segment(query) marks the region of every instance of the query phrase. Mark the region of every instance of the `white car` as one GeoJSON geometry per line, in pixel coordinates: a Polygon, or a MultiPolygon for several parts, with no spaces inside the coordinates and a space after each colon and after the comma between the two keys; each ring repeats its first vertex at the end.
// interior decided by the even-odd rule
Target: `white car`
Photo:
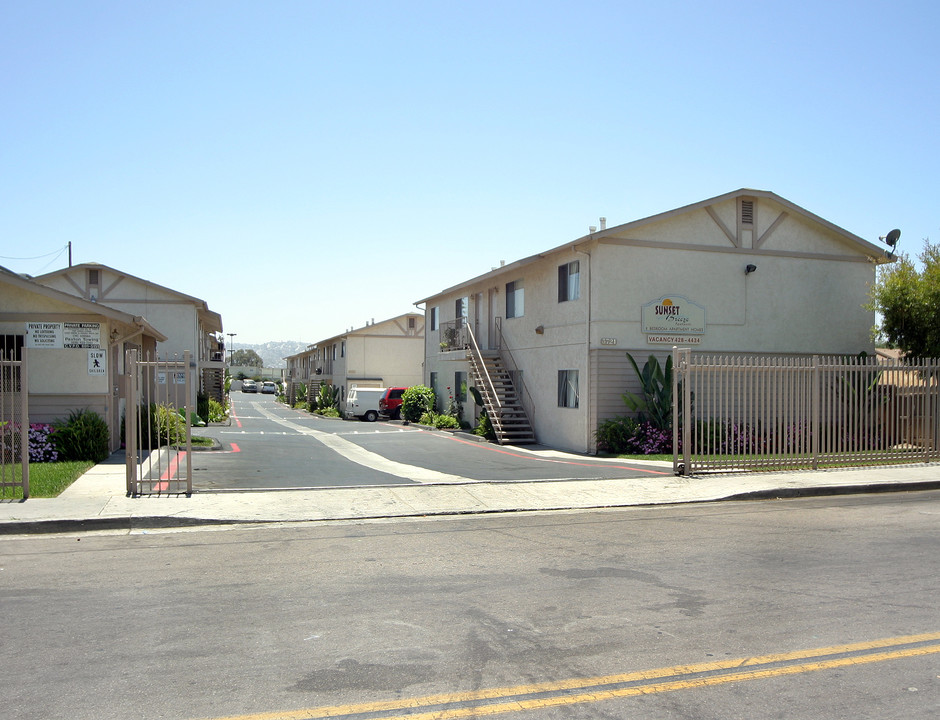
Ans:
{"type": "Polygon", "coordinates": [[[261,388],[261,394],[277,394],[277,384],[272,381],[263,381],[261,388]]]}

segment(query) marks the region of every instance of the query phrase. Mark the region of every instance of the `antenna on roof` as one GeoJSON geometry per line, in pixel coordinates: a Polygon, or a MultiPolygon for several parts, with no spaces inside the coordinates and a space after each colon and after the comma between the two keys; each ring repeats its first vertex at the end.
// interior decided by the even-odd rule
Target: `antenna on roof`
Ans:
{"type": "Polygon", "coordinates": [[[893,229],[885,236],[881,236],[878,238],[892,249],[887,254],[888,258],[893,258],[901,233],[900,229],[893,229]]]}

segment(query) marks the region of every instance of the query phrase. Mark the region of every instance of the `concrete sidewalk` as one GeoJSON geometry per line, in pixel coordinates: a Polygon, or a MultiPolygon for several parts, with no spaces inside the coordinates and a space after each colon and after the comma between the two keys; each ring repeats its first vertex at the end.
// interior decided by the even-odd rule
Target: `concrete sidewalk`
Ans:
{"type": "MultiPolygon", "coordinates": [[[[25,501],[0,501],[0,535],[95,530],[137,530],[220,524],[301,522],[419,517],[442,515],[607,508],[705,502],[737,499],[940,489],[940,467],[935,464],[798,472],[706,475],[688,478],[666,475],[647,478],[560,481],[486,482],[438,485],[430,484],[393,486],[226,492],[196,492],[190,497],[173,495],[126,497],[124,457],[117,455],[91,469],[56,499],[32,498],[25,501]]],[[[665,469],[672,465],[657,463],[665,469]]]]}

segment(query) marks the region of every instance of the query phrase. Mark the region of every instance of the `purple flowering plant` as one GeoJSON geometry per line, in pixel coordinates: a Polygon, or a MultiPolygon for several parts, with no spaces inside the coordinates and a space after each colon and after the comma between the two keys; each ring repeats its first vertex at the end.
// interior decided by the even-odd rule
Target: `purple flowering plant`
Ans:
{"type": "MultiPolygon", "coordinates": [[[[50,424],[34,423],[29,425],[28,436],[28,443],[29,461],[33,463],[54,462],[59,458],[51,437],[54,430],[50,424]]],[[[19,457],[18,438],[20,427],[19,423],[0,423],[0,444],[4,449],[5,453],[10,453],[10,457],[19,457]]]]}

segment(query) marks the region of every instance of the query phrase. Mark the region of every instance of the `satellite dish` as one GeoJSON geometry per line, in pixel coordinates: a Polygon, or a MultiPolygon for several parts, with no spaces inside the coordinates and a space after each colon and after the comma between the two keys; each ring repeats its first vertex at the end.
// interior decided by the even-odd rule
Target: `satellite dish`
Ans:
{"type": "Polygon", "coordinates": [[[898,229],[892,229],[887,235],[884,239],[885,243],[893,248],[897,243],[902,232],[898,229]]]}

